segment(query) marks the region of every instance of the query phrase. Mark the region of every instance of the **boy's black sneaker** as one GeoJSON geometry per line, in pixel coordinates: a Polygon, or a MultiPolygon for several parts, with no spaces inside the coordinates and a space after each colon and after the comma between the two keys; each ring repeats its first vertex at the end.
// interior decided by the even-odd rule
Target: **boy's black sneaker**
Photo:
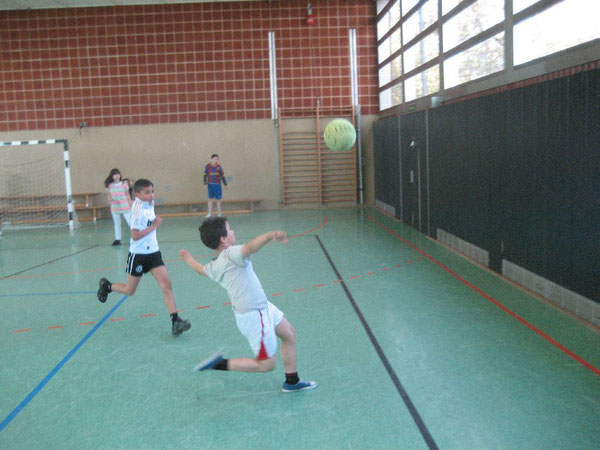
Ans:
{"type": "Polygon", "coordinates": [[[105,278],[101,278],[99,282],[99,288],[97,293],[97,297],[99,301],[103,303],[106,302],[108,294],[111,292],[110,285],[111,285],[109,281],[105,278]]]}
{"type": "Polygon", "coordinates": [[[121,241],[119,240],[114,240],[112,244],[112,246],[119,246],[121,245],[121,241]]]}
{"type": "Polygon", "coordinates": [[[176,336],[190,329],[191,325],[191,324],[188,320],[184,320],[180,318],[177,318],[176,320],[172,322],[172,333],[175,337],[176,336]]]}

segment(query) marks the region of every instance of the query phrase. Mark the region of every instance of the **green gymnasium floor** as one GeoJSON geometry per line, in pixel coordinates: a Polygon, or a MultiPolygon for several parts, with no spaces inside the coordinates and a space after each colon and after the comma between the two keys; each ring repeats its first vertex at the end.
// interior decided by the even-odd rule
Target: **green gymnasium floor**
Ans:
{"type": "Polygon", "coordinates": [[[282,364],[269,374],[191,372],[196,363],[219,350],[227,357],[250,356],[248,345],[238,332],[224,289],[192,272],[177,256],[180,248],[187,248],[204,263],[212,256],[198,238],[199,218],[167,218],[159,230],[159,241],[173,284],[180,315],[192,321],[192,330],[176,338],[170,335],[170,320],[155,280],[147,275],[132,298],[112,294],[104,305],[95,299],[99,277],[123,281],[128,246],[112,247],[112,221],[84,224],[71,236],[67,230],[5,232],[0,239],[0,449],[73,449],[268,448],[318,449],[325,448],[389,449],[437,448],[464,449],[597,449],[600,435],[600,334],[414,231],[370,208],[264,212],[229,217],[239,244],[267,230],[281,228],[296,236],[288,245],[270,244],[253,257],[254,267],[268,295],[296,328],[300,376],[321,383],[315,391],[281,394],[282,364]]]}

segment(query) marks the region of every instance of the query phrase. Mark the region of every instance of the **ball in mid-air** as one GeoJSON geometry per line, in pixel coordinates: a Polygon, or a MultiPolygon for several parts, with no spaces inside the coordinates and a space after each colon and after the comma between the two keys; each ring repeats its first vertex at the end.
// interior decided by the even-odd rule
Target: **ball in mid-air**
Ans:
{"type": "Polygon", "coordinates": [[[331,121],[326,127],[324,131],[324,141],[329,148],[334,151],[347,151],[351,149],[356,140],[356,130],[352,123],[346,119],[338,118],[331,121]]]}

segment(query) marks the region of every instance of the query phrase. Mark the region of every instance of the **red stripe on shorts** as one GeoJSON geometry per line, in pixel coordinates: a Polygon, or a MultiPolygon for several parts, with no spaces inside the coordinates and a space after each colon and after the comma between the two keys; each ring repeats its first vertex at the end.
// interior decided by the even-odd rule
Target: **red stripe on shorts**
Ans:
{"type": "Polygon", "coordinates": [[[257,360],[264,360],[269,359],[264,343],[264,325],[262,313],[260,310],[259,312],[261,319],[261,339],[260,348],[259,352],[257,356],[257,360]]]}

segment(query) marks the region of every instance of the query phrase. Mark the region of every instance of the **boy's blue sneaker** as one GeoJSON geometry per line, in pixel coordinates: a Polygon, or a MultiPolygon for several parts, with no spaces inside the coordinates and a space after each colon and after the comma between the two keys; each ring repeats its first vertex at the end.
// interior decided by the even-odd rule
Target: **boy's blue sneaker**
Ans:
{"type": "Polygon", "coordinates": [[[195,366],[193,370],[198,371],[213,370],[216,365],[221,361],[223,361],[224,358],[223,358],[221,353],[215,353],[215,354],[211,356],[211,357],[195,366]]]}
{"type": "Polygon", "coordinates": [[[313,381],[307,381],[301,380],[294,384],[290,384],[285,382],[283,383],[282,392],[287,393],[295,392],[303,390],[308,390],[316,388],[319,384],[313,381]]]}

